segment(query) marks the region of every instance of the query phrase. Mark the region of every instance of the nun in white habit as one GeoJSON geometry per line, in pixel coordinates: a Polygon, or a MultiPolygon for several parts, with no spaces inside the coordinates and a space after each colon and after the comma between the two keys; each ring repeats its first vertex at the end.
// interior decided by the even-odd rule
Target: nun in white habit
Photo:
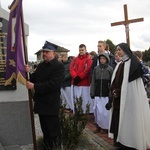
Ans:
{"type": "Polygon", "coordinates": [[[116,67],[113,73],[111,84],[111,92],[112,98],[106,106],[107,109],[111,109],[112,114],[111,116],[110,123],[110,133],[112,133],[114,138],[115,145],[119,146],[120,149],[124,149],[128,150],[131,149],[146,150],[150,148],[150,111],[148,101],[146,94],[141,76],[142,76],[142,73],[140,63],[137,58],[132,52],[129,47],[126,43],[121,43],[116,46],[116,50],[122,59],[122,63],[121,61],[116,67]],[[112,109],[111,107],[111,103],[112,105],[112,109]]]}

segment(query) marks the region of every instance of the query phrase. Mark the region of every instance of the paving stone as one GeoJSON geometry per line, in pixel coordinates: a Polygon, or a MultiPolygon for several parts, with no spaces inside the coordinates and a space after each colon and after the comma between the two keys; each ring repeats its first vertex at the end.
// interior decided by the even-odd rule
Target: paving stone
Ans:
{"type": "Polygon", "coordinates": [[[110,145],[107,145],[109,150],[115,150],[117,148],[113,146],[109,144],[110,145]]]}
{"type": "Polygon", "coordinates": [[[98,144],[102,146],[101,147],[105,150],[113,150],[117,149],[113,146],[113,140],[108,137],[108,133],[107,135],[98,133],[94,133],[93,131],[95,130],[94,119],[93,120],[94,116],[90,116],[89,122],[88,123],[86,127],[87,128],[89,128],[84,130],[86,131],[88,136],[90,136],[90,138],[98,144]]]}

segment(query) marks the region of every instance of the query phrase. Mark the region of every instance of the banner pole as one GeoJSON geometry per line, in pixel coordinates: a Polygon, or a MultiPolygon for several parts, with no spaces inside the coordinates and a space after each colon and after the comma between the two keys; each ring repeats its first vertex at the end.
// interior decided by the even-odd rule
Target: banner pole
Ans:
{"type": "MultiPolygon", "coordinates": [[[[34,150],[37,150],[36,138],[35,127],[34,116],[33,109],[32,96],[32,92],[29,88],[28,90],[29,102],[30,114],[31,122],[32,130],[32,134],[33,140],[34,150]]],[[[24,19],[23,14],[23,6],[21,12],[21,17],[22,31],[23,44],[24,50],[25,62],[27,65],[28,61],[28,58],[27,49],[25,35],[24,19]]],[[[29,73],[26,73],[27,80],[30,81],[30,78],[29,73]]]]}

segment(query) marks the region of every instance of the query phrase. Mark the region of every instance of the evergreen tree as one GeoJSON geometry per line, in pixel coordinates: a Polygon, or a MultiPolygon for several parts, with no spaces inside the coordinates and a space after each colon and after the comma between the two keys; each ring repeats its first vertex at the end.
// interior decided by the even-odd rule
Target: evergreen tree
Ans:
{"type": "Polygon", "coordinates": [[[110,51],[113,55],[115,51],[115,46],[111,40],[109,39],[108,38],[105,42],[107,43],[105,44],[108,44],[110,48],[110,51]]]}
{"type": "Polygon", "coordinates": [[[143,61],[146,62],[150,61],[150,46],[149,49],[144,51],[143,54],[143,61]]]}

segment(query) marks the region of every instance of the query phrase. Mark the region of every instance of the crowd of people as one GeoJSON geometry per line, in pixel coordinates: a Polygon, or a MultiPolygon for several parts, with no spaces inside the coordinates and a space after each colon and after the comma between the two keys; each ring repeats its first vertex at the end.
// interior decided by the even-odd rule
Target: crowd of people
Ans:
{"type": "MultiPolygon", "coordinates": [[[[119,149],[130,149],[147,150],[150,146],[150,132],[149,128],[150,124],[150,112],[147,94],[146,93],[146,87],[150,79],[150,72],[148,67],[144,65],[142,58],[142,54],[140,51],[132,52],[128,45],[125,43],[121,43],[116,46],[116,50],[114,55],[112,54],[108,44],[103,41],[99,41],[97,46],[98,50],[96,54],[95,50],[88,53],[85,44],[79,44],[79,54],[74,57],[70,57],[66,54],[58,55],[56,58],[56,53],[57,47],[47,41],[46,41],[42,49],[44,61],[39,64],[34,72],[30,76],[30,81],[27,81],[27,88],[35,91],[33,96],[34,104],[34,112],[39,114],[40,123],[43,134],[45,146],[47,148],[53,149],[53,147],[60,147],[61,143],[61,138],[59,118],[60,99],[62,99],[62,103],[65,104],[67,110],[69,110],[75,113],[74,102],[75,104],[77,98],[82,97],[82,103],[83,113],[86,113],[86,105],[90,103],[90,114],[94,114],[96,129],[94,132],[100,132],[103,134],[108,134],[108,136],[114,139],[114,145],[119,149]]],[[[25,65],[26,72],[30,72],[28,65],[25,65]]]]}

